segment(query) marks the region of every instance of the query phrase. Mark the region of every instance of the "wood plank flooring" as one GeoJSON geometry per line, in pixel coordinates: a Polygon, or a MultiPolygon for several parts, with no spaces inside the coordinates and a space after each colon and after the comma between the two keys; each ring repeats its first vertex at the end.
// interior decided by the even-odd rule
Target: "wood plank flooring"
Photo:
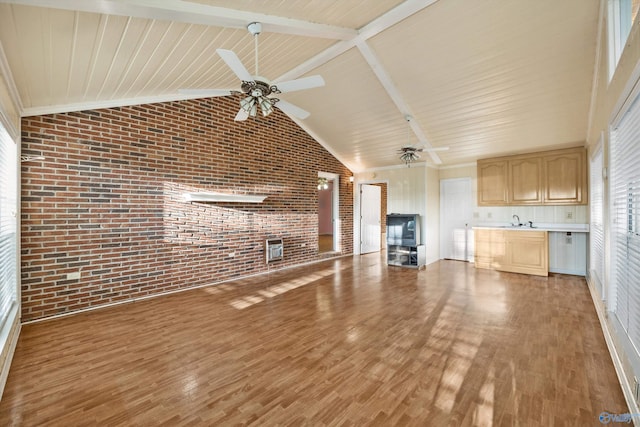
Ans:
{"type": "Polygon", "coordinates": [[[537,277],[475,269],[472,264],[443,260],[420,271],[385,266],[382,254],[372,254],[322,262],[314,265],[24,326],[0,408],[0,425],[49,426],[102,425],[263,425],[542,426],[597,426],[600,412],[628,413],[584,279],[572,276],[537,277]]]}

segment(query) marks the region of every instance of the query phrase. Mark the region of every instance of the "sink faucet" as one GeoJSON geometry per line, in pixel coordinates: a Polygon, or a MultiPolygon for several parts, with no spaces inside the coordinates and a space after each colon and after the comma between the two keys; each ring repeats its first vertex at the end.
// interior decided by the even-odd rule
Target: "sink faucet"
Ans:
{"type": "Polygon", "coordinates": [[[520,223],[520,219],[518,215],[514,214],[512,218],[517,221],[516,222],[512,224],[515,226],[521,226],[522,224],[520,223]]]}

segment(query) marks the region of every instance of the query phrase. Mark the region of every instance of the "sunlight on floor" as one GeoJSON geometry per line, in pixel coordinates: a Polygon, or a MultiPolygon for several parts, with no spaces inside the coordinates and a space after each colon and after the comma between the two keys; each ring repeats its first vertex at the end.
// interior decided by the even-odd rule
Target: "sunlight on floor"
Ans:
{"type": "Polygon", "coordinates": [[[309,284],[336,273],[336,272],[344,268],[330,268],[311,274],[306,275],[296,279],[290,280],[285,282],[270,286],[262,290],[257,291],[257,295],[251,295],[236,299],[231,302],[230,305],[238,310],[242,310],[265,300],[265,298],[272,298],[276,296],[309,284]]]}
{"type": "MultiPolygon", "coordinates": [[[[441,375],[435,398],[435,406],[446,413],[451,413],[454,405],[461,390],[462,385],[482,342],[483,337],[470,329],[460,329],[453,337],[449,336],[438,336],[435,333],[432,337],[439,341],[437,347],[448,350],[451,356],[447,359],[444,370],[441,375]]],[[[448,329],[448,324],[454,320],[459,314],[452,304],[449,309],[443,310],[434,328],[435,331],[448,329]]]]}
{"type": "Polygon", "coordinates": [[[480,390],[478,398],[479,402],[474,410],[473,417],[473,425],[480,427],[490,427],[493,425],[495,390],[495,368],[492,366],[489,371],[487,378],[480,390]]]}

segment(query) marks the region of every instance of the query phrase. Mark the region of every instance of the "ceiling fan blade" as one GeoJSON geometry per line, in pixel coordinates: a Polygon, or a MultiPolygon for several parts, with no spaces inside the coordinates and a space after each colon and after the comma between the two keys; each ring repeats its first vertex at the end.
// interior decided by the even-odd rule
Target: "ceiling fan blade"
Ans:
{"type": "Polygon", "coordinates": [[[415,151],[428,152],[433,152],[448,151],[450,147],[434,147],[432,148],[422,148],[415,151]]]}
{"type": "Polygon", "coordinates": [[[323,78],[319,75],[316,75],[307,77],[294,80],[286,81],[275,84],[280,92],[284,93],[324,86],[325,82],[323,78]]]}
{"type": "Polygon", "coordinates": [[[249,116],[249,115],[245,110],[241,108],[238,112],[234,119],[234,121],[246,121],[249,116]]]}
{"type": "Polygon", "coordinates": [[[223,89],[179,89],[178,92],[184,95],[193,95],[201,97],[210,97],[227,96],[231,95],[231,90],[223,89]]]}
{"type": "Polygon", "coordinates": [[[227,65],[236,75],[240,80],[245,81],[253,81],[254,79],[252,75],[248,71],[234,52],[229,50],[221,49],[217,49],[216,51],[218,54],[224,61],[227,65]]]}
{"type": "Polygon", "coordinates": [[[285,101],[279,100],[276,104],[277,107],[284,112],[289,115],[291,115],[301,119],[305,119],[311,114],[303,109],[285,101]]]}

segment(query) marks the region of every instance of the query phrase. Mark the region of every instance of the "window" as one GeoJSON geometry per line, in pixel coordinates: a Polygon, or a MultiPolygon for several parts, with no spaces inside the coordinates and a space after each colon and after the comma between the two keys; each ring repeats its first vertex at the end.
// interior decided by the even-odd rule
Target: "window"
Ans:
{"type": "Polygon", "coordinates": [[[600,298],[604,300],[607,296],[603,293],[604,273],[605,269],[604,262],[604,235],[603,212],[603,177],[602,173],[603,165],[602,141],[599,148],[595,152],[590,163],[590,240],[590,264],[589,273],[591,280],[598,292],[600,298]]]}
{"type": "Polygon", "coordinates": [[[616,333],[627,349],[635,375],[640,374],[640,279],[640,197],[640,96],[634,95],[635,99],[617,124],[613,128],[611,139],[610,193],[611,201],[611,249],[612,269],[609,296],[611,309],[615,315],[616,325],[616,333]]]}
{"type": "Polygon", "coordinates": [[[640,8],[640,0],[609,0],[608,13],[608,29],[609,51],[609,81],[613,77],[615,70],[636,17],[640,8]]]}
{"type": "Polygon", "coordinates": [[[17,271],[16,267],[17,231],[17,146],[4,127],[0,123],[0,332],[6,325],[7,319],[16,305],[17,291],[17,271]]]}

